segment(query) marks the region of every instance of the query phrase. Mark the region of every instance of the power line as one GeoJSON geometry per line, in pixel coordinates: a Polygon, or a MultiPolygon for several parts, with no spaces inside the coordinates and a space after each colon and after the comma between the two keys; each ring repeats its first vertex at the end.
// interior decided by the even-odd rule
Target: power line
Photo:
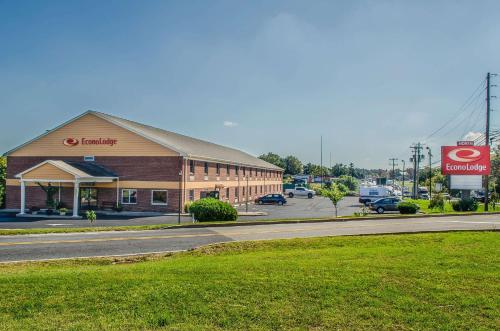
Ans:
{"type": "Polygon", "coordinates": [[[449,121],[447,121],[440,127],[434,131],[428,136],[423,140],[427,141],[436,134],[443,129],[453,121],[459,115],[465,110],[466,110],[472,101],[479,97],[482,93],[476,96],[476,94],[483,86],[485,79],[483,79],[479,85],[469,97],[462,105],[459,109],[449,121]]]}

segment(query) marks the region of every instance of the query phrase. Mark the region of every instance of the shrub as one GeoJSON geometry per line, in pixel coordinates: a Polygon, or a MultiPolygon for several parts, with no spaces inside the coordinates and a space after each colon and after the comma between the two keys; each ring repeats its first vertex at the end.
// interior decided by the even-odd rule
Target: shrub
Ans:
{"type": "Polygon", "coordinates": [[[429,203],[429,208],[432,209],[438,209],[443,212],[445,207],[445,201],[442,195],[440,194],[434,194],[431,199],[429,203]]]}
{"type": "Polygon", "coordinates": [[[117,203],[113,208],[113,209],[115,212],[119,212],[123,211],[123,205],[121,203],[117,203]]]}
{"type": "Polygon", "coordinates": [[[452,206],[453,210],[458,212],[475,211],[478,209],[478,205],[477,201],[471,198],[463,198],[460,200],[456,201],[452,201],[452,206]]]}
{"type": "Polygon", "coordinates": [[[187,201],[184,205],[184,212],[186,213],[190,213],[190,208],[193,202],[191,201],[187,201]]]}
{"type": "Polygon", "coordinates": [[[404,201],[402,202],[400,202],[397,207],[400,213],[403,214],[416,214],[417,210],[418,212],[419,207],[416,203],[404,201]]]}
{"type": "Polygon", "coordinates": [[[60,208],[59,211],[61,213],[67,213],[68,211],[68,209],[63,207],[64,208],[60,208]]]}
{"type": "Polygon", "coordinates": [[[236,221],[238,215],[236,210],[231,204],[212,198],[205,198],[194,202],[190,205],[189,210],[194,216],[195,220],[202,222],[209,221],[236,221]]]}
{"type": "Polygon", "coordinates": [[[88,210],[86,213],[86,217],[89,221],[91,224],[95,222],[97,217],[96,218],[96,213],[92,210],[88,210]]]}

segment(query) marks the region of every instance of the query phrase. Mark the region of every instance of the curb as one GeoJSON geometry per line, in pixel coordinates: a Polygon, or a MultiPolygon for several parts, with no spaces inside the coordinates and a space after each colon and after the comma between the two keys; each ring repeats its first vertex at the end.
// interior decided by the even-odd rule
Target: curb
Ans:
{"type": "Polygon", "coordinates": [[[163,229],[182,228],[194,228],[217,227],[244,226],[262,225],[279,224],[315,223],[338,222],[360,221],[369,220],[381,220],[402,219],[425,218],[431,217],[432,218],[450,217],[457,216],[470,216],[493,215],[498,215],[500,212],[492,212],[488,213],[465,213],[437,214],[423,214],[411,216],[409,215],[401,215],[386,217],[364,217],[348,218],[344,217],[336,218],[318,219],[306,220],[294,219],[271,221],[257,221],[241,222],[202,224],[204,223],[197,223],[173,226],[171,227],[166,227],[163,229]]]}

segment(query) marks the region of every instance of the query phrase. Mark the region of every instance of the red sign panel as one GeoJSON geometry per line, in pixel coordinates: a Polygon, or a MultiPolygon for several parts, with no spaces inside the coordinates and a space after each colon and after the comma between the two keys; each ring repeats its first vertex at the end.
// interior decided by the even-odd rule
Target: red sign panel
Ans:
{"type": "Polygon", "coordinates": [[[441,151],[441,161],[442,173],[445,175],[490,175],[490,146],[442,146],[441,151]]]}

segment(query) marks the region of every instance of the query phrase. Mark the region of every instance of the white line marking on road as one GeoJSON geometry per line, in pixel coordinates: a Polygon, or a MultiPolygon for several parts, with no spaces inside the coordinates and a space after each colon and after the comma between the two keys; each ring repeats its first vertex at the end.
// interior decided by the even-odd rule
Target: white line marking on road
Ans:
{"type": "Polygon", "coordinates": [[[443,221],[439,220],[441,221],[436,221],[434,222],[445,223],[455,223],[472,224],[495,224],[500,225],[500,222],[493,222],[475,221],[457,221],[451,220],[447,221],[443,221]]]}

